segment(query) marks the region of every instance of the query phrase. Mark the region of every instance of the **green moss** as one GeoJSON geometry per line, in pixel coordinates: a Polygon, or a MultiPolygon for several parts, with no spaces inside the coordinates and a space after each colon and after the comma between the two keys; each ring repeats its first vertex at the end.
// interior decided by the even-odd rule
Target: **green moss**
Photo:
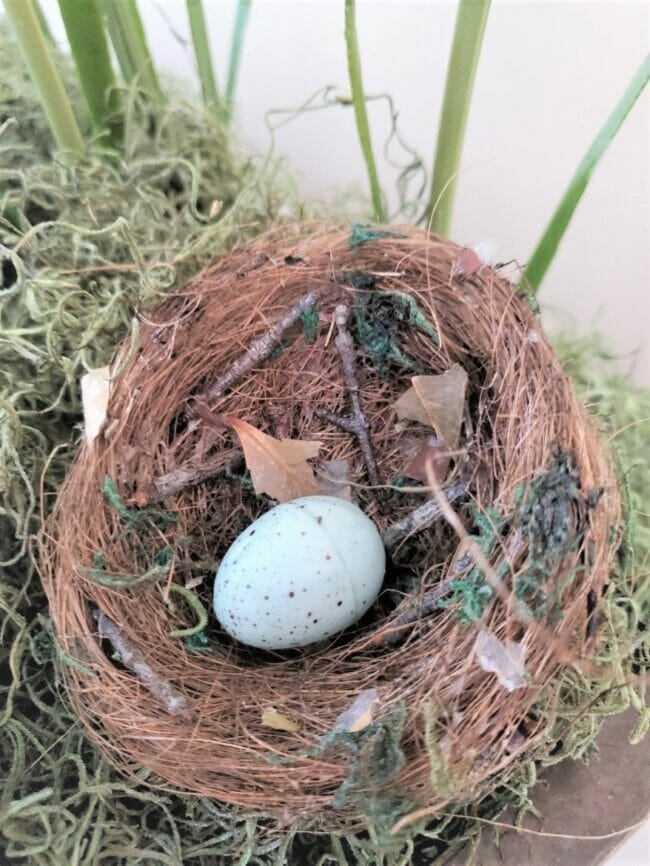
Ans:
{"type": "MultiPolygon", "coordinates": [[[[45,600],[27,551],[28,538],[38,527],[36,492],[46,459],[56,445],[67,445],[81,417],[77,380],[85,370],[105,363],[141,309],[236,241],[273,220],[284,192],[258,175],[253,162],[239,158],[225,131],[214,119],[170,96],[168,110],[155,115],[131,93],[126,93],[125,159],[109,163],[94,151],[73,167],[54,160],[49,132],[9,40],[0,33],[0,115],[3,185],[0,195],[0,496],[0,773],[0,847],[5,861],[46,866],[90,866],[98,862],[118,866],[207,866],[214,863],[284,864],[309,862],[303,852],[327,862],[363,866],[396,866],[410,862],[414,838],[407,834],[385,846],[376,828],[390,824],[406,804],[390,797],[359,804],[369,817],[367,833],[339,837],[319,834],[318,820],[294,826],[278,839],[267,835],[268,820],[202,797],[184,797],[157,787],[145,768],[129,779],[119,775],[86,741],[62,692],[57,661],[91,672],[82,658],[62,654],[51,633],[45,600]],[[217,220],[208,215],[215,201],[224,202],[217,220]]],[[[613,376],[601,344],[573,342],[562,349],[569,369],[614,444],[629,493],[630,541],[607,594],[605,636],[598,650],[598,661],[617,670],[617,683],[594,681],[571,670],[539,701],[545,712],[552,706],[552,728],[537,754],[539,764],[586,752],[603,715],[634,703],[641,713],[636,738],[649,724],[640,688],[626,684],[633,663],[647,668],[648,652],[640,625],[650,619],[650,597],[640,575],[648,571],[650,493],[649,439],[650,393],[613,376]]],[[[451,807],[459,816],[496,814],[512,801],[525,804],[536,766],[529,762],[502,775],[500,792],[451,807]]],[[[386,774],[400,764],[398,737],[388,765],[376,760],[374,739],[358,751],[348,795],[359,799],[366,772],[386,774]]],[[[478,825],[462,817],[431,822],[424,836],[436,850],[452,838],[472,837],[478,825]]],[[[56,453],[44,483],[47,500],[62,478],[73,450],[66,447],[56,453]]],[[[193,652],[207,649],[200,630],[183,638],[193,652]]],[[[108,566],[99,552],[94,568],[105,574],[108,566]]],[[[80,102],[71,78],[67,74],[67,90],[80,102]]],[[[151,567],[165,568],[165,555],[151,567]]]]}

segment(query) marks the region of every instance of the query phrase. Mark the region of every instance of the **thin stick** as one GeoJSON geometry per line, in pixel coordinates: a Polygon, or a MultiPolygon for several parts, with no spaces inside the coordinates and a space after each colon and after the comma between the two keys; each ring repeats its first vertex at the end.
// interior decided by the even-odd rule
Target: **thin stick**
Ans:
{"type": "Polygon", "coordinates": [[[194,486],[237,467],[242,460],[242,452],[236,449],[231,449],[218,455],[214,460],[199,466],[186,466],[154,479],[147,495],[147,504],[159,502],[178,494],[187,488],[194,486]]]}
{"type": "Polygon", "coordinates": [[[53,60],[45,37],[39,26],[39,20],[31,0],[4,0],[5,9],[14,31],[18,45],[38,94],[58,147],[75,155],[84,153],[84,143],[72,109],[56,66],[53,60]]]}
{"type": "Polygon", "coordinates": [[[640,828],[647,822],[646,818],[634,824],[605,834],[587,835],[562,834],[543,831],[471,815],[466,815],[438,810],[437,807],[424,807],[404,816],[390,829],[390,836],[395,835],[403,829],[421,818],[433,815],[440,817],[447,817],[479,822],[518,833],[533,835],[538,837],[562,839],[588,842],[605,840],[624,835],[640,828]]]}
{"type": "Polygon", "coordinates": [[[448,68],[434,163],[430,196],[425,214],[433,231],[447,235],[450,228],[456,183],[463,141],[477,66],[491,0],[460,0],[448,68]]]}
{"type": "Polygon", "coordinates": [[[356,373],[354,355],[354,345],[350,334],[347,328],[349,309],[347,305],[341,304],[336,307],[334,318],[337,329],[336,343],[342,362],[346,385],[349,392],[352,406],[352,419],[354,426],[354,432],[358,440],[371,484],[376,485],[380,483],[379,475],[369,432],[369,425],[362,408],[360,398],[360,387],[356,373]]]}
{"type": "Polygon", "coordinates": [[[406,628],[436,610],[441,599],[445,598],[450,592],[449,583],[446,581],[426,592],[421,598],[405,604],[402,610],[388,623],[386,628],[372,635],[368,642],[368,646],[390,646],[396,643],[401,639],[406,628]]]}
{"type": "MultiPolygon", "coordinates": [[[[486,581],[506,606],[510,607],[512,597],[504,582],[490,563],[477,542],[471,539],[458,516],[451,507],[440,487],[433,471],[433,463],[430,459],[427,463],[427,480],[440,506],[442,514],[472,555],[478,567],[481,571],[486,581]]],[[[519,621],[527,625],[534,622],[533,617],[521,605],[517,604],[515,614],[519,621]]]]}
{"type": "Polygon", "coordinates": [[[315,414],[318,418],[322,419],[344,431],[353,435],[356,435],[356,426],[354,420],[347,416],[341,416],[336,413],[326,409],[316,409],[315,414]]]}
{"type": "Polygon", "coordinates": [[[169,714],[190,718],[192,714],[189,708],[187,698],[170,683],[153,670],[147,662],[142,652],[131,643],[121,628],[100,610],[94,610],[94,616],[97,622],[100,637],[109,641],[115,652],[119,654],[123,664],[136,675],[138,679],[144,686],[162,705],[169,714]]]}
{"type": "Polygon", "coordinates": [[[386,222],[386,214],[373,151],[361,71],[361,66],[356,27],[356,12],[354,0],[345,0],[345,35],[347,50],[348,69],[354,110],[360,145],[366,165],[368,175],[375,220],[379,222],[386,222]]]}
{"type": "Polygon", "coordinates": [[[196,399],[208,402],[216,400],[258,364],[268,359],[287,330],[295,324],[304,312],[315,305],[318,299],[317,291],[311,291],[301,299],[283,316],[274,323],[264,335],[253,342],[245,353],[233,362],[232,366],[202,394],[196,396],[196,399]]]}
{"type": "MultiPolygon", "coordinates": [[[[444,515],[444,509],[438,498],[428,500],[403,518],[387,528],[382,537],[386,548],[390,551],[396,547],[399,542],[411,534],[419,532],[429,527],[444,515]]],[[[465,481],[456,483],[456,484],[441,492],[447,504],[455,501],[464,495],[469,487],[465,481]]]]}

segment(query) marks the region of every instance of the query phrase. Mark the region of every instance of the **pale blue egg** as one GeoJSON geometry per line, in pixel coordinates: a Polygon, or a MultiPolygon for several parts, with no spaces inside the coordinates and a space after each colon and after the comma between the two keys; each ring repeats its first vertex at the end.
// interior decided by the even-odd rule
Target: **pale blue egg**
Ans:
{"type": "Polygon", "coordinates": [[[217,572],[214,588],[214,612],[229,635],[246,644],[268,650],[302,646],[331,637],[357,621],[370,607],[380,591],[385,571],[385,551],[379,532],[372,521],[355,505],[343,499],[327,496],[309,496],[276,506],[253,523],[237,538],[226,554],[217,572]]]}

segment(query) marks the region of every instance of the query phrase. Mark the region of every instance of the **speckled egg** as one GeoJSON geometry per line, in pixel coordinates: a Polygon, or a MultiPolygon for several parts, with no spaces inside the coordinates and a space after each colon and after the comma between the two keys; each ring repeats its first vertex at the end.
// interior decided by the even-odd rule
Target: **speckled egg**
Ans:
{"type": "Polygon", "coordinates": [[[253,523],[237,538],[224,557],[217,572],[214,589],[214,610],[219,621],[231,636],[248,645],[270,650],[302,646],[333,636],[359,619],[371,605],[379,593],[385,572],[385,552],[381,538],[373,522],[355,505],[343,499],[327,496],[308,496],[276,506],[253,523]]]}

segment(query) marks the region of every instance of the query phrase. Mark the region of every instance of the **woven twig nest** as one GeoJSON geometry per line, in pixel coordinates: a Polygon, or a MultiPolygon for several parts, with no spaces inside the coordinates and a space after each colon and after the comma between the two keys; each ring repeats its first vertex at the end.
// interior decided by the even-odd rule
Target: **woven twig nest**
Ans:
{"type": "Polygon", "coordinates": [[[522,293],[507,278],[455,244],[412,228],[391,233],[317,227],[307,238],[268,234],[251,248],[228,254],[141,318],[139,331],[117,354],[106,423],[94,442],[84,441],[41,538],[42,567],[69,695],[92,740],[126,773],[149,767],[150,780],[287,819],[318,814],[324,825],[337,827],[364,812],[393,810],[393,815],[470,798],[548,741],[558,677],[573,665],[588,664],[601,597],[613,558],[620,505],[614,475],[597,434],[522,293]],[[323,644],[273,654],[245,647],[228,637],[210,611],[215,567],[240,532],[275,503],[252,488],[235,434],[208,426],[194,410],[197,394],[215,412],[244,420],[273,437],[322,441],[319,461],[345,460],[352,496],[387,538],[389,565],[380,599],[360,622],[323,644]],[[426,425],[398,420],[394,405],[415,377],[442,374],[457,364],[468,377],[459,442],[436,491],[402,477],[414,444],[433,435],[426,425]],[[344,308],[379,482],[373,485],[357,436],[331,421],[350,414],[350,394],[337,341],[334,312],[344,308]],[[368,712],[351,725],[344,713],[364,696],[368,712]],[[413,522],[413,511],[427,503],[427,519],[413,522]]]}

